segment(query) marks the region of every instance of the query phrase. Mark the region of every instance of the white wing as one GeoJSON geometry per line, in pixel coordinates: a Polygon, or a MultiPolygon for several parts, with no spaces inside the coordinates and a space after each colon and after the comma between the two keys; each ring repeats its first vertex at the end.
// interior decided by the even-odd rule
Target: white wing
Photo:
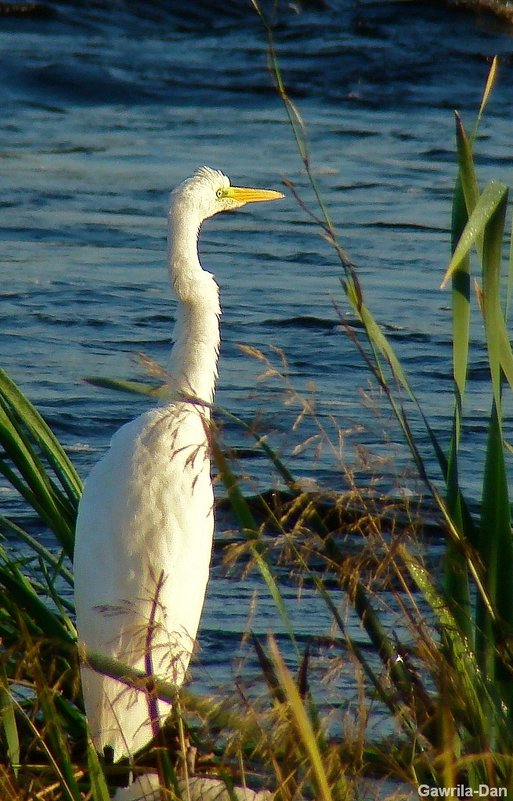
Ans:
{"type": "MultiPolygon", "coordinates": [[[[181,684],[189,662],[202,609],[207,584],[213,533],[213,499],[204,412],[193,404],[182,403],[153,409],[120,429],[113,438],[110,449],[88,476],[77,519],[75,555],[75,595],[79,636],[90,651],[101,653],[127,664],[181,684]]],[[[153,737],[151,717],[162,723],[170,708],[165,702],[151,702],[146,694],[84,667],[82,673],[85,705],[93,740],[100,753],[106,745],[114,749],[114,760],[136,752],[153,737]]]]}

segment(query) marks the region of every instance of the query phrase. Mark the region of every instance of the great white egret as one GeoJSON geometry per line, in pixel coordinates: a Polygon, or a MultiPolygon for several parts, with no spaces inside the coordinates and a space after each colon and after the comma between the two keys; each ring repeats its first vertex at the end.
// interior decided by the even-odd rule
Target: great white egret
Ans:
{"type": "MultiPolygon", "coordinates": [[[[234,187],[223,173],[204,166],[172,192],[168,223],[168,252],[171,283],[179,303],[169,369],[174,399],[144,413],[115,432],[110,448],[89,474],[78,513],[74,562],[78,638],[88,649],[180,685],[184,679],[197,632],[208,579],[214,523],[208,440],[209,405],[213,401],[219,349],[219,291],[213,275],[203,270],[198,256],[198,233],[204,220],[222,211],[236,209],[248,203],[278,199],[284,195],[275,191],[234,187]]],[[[170,710],[167,703],[150,699],[147,693],[100,674],[85,663],[82,667],[83,696],[92,739],[99,753],[111,752],[114,761],[134,754],[154,736],[170,710]]]]}

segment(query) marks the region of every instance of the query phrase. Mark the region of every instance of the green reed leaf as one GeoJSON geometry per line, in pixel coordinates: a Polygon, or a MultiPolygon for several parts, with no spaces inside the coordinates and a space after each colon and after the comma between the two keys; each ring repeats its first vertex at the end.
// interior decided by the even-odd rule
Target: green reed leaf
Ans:
{"type": "Polygon", "coordinates": [[[4,663],[0,661],[0,721],[4,733],[8,760],[15,776],[18,777],[20,765],[20,740],[15,715],[15,706],[12,698],[4,663]]]}
{"type": "Polygon", "coordinates": [[[488,73],[478,113],[473,133],[473,139],[475,139],[477,135],[479,125],[492,92],[495,86],[498,74],[499,60],[497,56],[494,56],[488,73]]]}
{"type": "Polygon", "coordinates": [[[143,395],[158,399],[170,397],[171,392],[169,385],[160,385],[156,386],[137,381],[132,381],[96,376],[91,376],[84,379],[88,383],[95,387],[124,392],[132,394],[143,395]]]}
{"type": "MultiPolygon", "coordinates": [[[[511,512],[500,414],[494,399],[490,418],[481,503],[481,523],[479,545],[479,555],[486,568],[485,575],[486,586],[494,608],[502,626],[508,631],[513,631],[513,542],[511,534],[511,512]]],[[[483,672],[493,681],[497,680],[503,686],[501,694],[505,703],[510,707],[513,697],[509,672],[502,667],[503,662],[498,656],[502,649],[501,634],[497,632],[496,626],[478,600],[477,621],[477,650],[483,672]]]]}
{"type": "Polygon", "coordinates": [[[500,288],[500,276],[505,216],[508,195],[507,190],[500,193],[500,199],[486,223],[484,235],[482,267],[483,293],[483,313],[488,352],[488,358],[491,374],[493,391],[497,410],[501,409],[501,335],[504,331],[505,325],[501,307],[500,288]]]}
{"type": "Polygon", "coordinates": [[[73,575],[71,571],[63,562],[62,557],[57,556],[53,551],[48,548],[38,539],[30,534],[23,528],[7,518],[0,516],[0,532],[8,532],[15,537],[17,541],[24,543],[60,576],[65,580],[68,585],[72,587],[74,583],[73,575]]]}
{"type": "MultiPolygon", "coordinates": [[[[452,276],[453,332],[453,372],[458,394],[455,402],[460,415],[465,392],[468,358],[470,318],[470,255],[468,252],[462,259],[452,276]]],[[[466,135],[459,117],[456,116],[457,141],[459,161],[459,171],[453,195],[452,210],[451,245],[453,254],[457,247],[470,217],[479,199],[479,190],[474,165],[471,145],[466,135]]]]}
{"type": "Polygon", "coordinates": [[[36,443],[52,467],[71,503],[76,506],[81,495],[82,489],[82,483],[71,461],[57,438],[41,415],[13,381],[9,377],[5,371],[0,368],[0,396],[4,402],[15,415],[15,419],[18,425],[24,427],[32,440],[36,443]]]}
{"type": "MultiPolygon", "coordinates": [[[[460,116],[456,111],[455,117],[456,123],[456,137],[458,156],[459,173],[458,178],[463,194],[466,210],[466,216],[470,217],[476,206],[479,200],[480,192],[473,157],[473,144],[467,135],[460,116]]],[[[453,241],[453,251],[457,243],[453,241]]]]}
{"type": "MultiPolygon", "coordinates": [[[[466,528],[465,506],[459,483],[459,449],[468,366],[470,319],[470,255],[466,254],[452,276],[452,330],[453,336],[452,357],[454,384],[454,410],[451,436],[447,457],[446,492],[447,507],[457,529],[465,533],[466,538],[472,534],[471,527],[466,528]]],[[[452,209],[451,246],[454,251],[468,221],[469,216],[478,201],[479,193],[473,160],[471,144],[467,138],[458,114],[456,128],[459,162],[459,170],[453,194],[452,209]]],[[[466,556],[453,540],[448,540],[444,565],[444,585],[448,602],[461,631],[473,639],[470,591],[466,556]]]]}
{"type": "Polygon", "coordinates": [[[501,206],[508,191],[507,186],[501,182],[491,181],[485,188],[466,225],[452,257],[441,285],[443,289],[456,270],[460,267],[462,261],[469,253],[471,248],[484,233],[486,227],[497,210],[501,206]]]}
{"type": "Polygon", "coordinates": [[[71,502],[53,481],[38,452],[38,441],[31,429],[26,427],[18,411],[9,406],[4,397],[0,395],[0,443],[4,450],[4,458],[0,460],[0,471],[42,519],[54,532],[70,557],[73,549],[75,509],[71,502]]]}
{"type": "Polygon", "coordinates": [[[38,593],[30,581],[13,561],[11,556],[0,545],[0,585],[4,591],[3,604],[13,604],[18,612],[28,617],[27,621],[31,630],[50,638],[54,638],[69,643],[73,643],[75,638],[66,625],[49,607],[45,601],[38,593]]]}
{"type": "Polygon", "coordinates": [[[98,755],[89,736],[87,738],[87,760],[89,772],[89,778],[91,787],[92,801],[110,801],[110,796],[108,787],[98,755]]]}

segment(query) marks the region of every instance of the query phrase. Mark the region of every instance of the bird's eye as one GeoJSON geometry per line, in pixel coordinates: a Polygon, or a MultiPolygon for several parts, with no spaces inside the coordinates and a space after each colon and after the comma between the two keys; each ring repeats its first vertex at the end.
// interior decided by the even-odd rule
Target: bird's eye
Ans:
{"type": "Polygon", "coordinates": [[[219,200],[222,196],[223,198],[223,191],[220,187],[216,192],[216,196],[219,200]]]}

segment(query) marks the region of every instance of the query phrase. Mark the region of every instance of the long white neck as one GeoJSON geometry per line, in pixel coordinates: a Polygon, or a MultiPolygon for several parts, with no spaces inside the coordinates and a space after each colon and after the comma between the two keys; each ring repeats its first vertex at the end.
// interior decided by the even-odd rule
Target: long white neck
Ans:
{"type": "Polygon", "coordinates": [[[194,216],[184,213],[184,209],[172,204],[169,214],[168,245],[171,283],[179,302],[174,332],[174,343],[170,360],[170,371],[175,389],[194,396],[209,403],[213,401],[217,371],[220,337],[219,328],[220,308],[218,287],[212,275],[202,269],[198,254],[198,240],[200,220],[196,222],[194,216]]]}

